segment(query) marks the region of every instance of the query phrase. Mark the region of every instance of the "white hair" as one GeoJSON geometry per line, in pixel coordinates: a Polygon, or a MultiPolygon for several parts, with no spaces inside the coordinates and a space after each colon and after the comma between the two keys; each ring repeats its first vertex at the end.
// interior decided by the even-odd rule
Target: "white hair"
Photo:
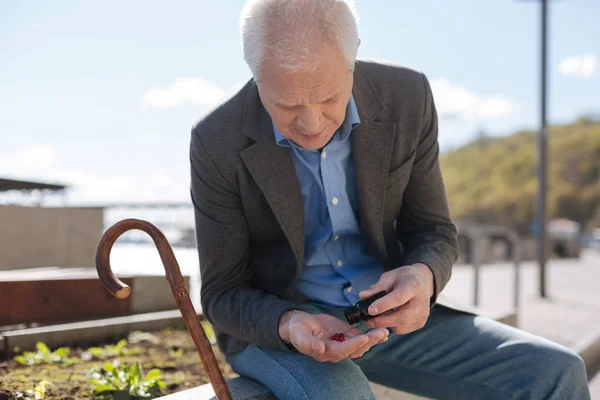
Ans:
{"type": "Polygon", "coordinates": [[[240,21],[244,58],[257,82],[260,78],[260,68],[265,59],[274,57],[278,61],[280,66],[291,71],[314,68],[316,61],[313,54],[325,43],[332,44],[339,48],[347,63],[349,70],[353,72],[359,43],[357,27],[358,17],[353,0],[249,0],[243,9],[240,21]]]}

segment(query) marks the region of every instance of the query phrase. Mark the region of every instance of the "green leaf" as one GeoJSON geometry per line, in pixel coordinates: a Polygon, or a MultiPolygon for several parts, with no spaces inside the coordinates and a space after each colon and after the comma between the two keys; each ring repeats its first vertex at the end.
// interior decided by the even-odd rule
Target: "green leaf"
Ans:
{"type": "Polygon", "coordinates": [[[115,370],[115,368],[113,364],[111,363],[105,363],[103,367],[104,370],[108,372],[114,372],[115,370]]]}
{"type": "Polygon", "coordinates": [[[113,385],[107,384],[100,384],[102,385],[95,386],[93,389],[93,393],[96,394],[102,394],[106,392],[112,392],[116,390],[116,389],[113,385]]]}
{"type": "Polygon", "coordinates": [[[93,356],[97,358],[104,358],[105,354],[105,350],[99,347],[92,347],[88,349],[87,348],[87,352],[91,354],[93,356]]]}
{"type": "Polygon", "coordinates": [[[141,349],[135,347],[133,348],[127,348],[126,351],[127,355],[135,355],[140,353],[141,351],[141,349]]]}
{"type": "Polygon", "coordinates": [[[27,365],[28,363],[23,356],[16,356],[15,355],[14,360],[23,365],[27,365]]]}
{"type": "Polygon", "coordinates": [[[183,356],[183,349],[179,348],[170,348],[169,350],[169,354],[170,356],[175,358],[179,358],[183,356]]]}
{"type": "Polygon", "coordinates": [[[214,330],[212,326],[209,322],[205,321],[201,321],[201,324],[208,339],[211,344],[216,344],[216,336],[214,330]]]}
{"type": "Polygon", "coordinates": [[[122,374],[118,374],[120,375],[108,379],[109,384],[113,385],[115,389],[120,390],[124,389],[129,385],[122,379],[122,374]]]}
{"type": "Polygon", "coordinates": [[[149,371],[145,378],[145,380],[150,381],[156,380],[160,380],[161,378],[161,371],[158,369],[153,369],[149,371]]]}
{"type": "Polygon", "coordinates": [[[34,392],[36,400],[40,400],[44,398],[45,396],[45,386],[50,385],[52,384],[48,381],[44,380],[40,382],[39,382],[37,386],[35,387],[34,392]]]}
{"type": "Polygon", "coordinates": [[[37,342],[36,347],[39,352],[45,355],[48,355],[48,357],[51,353],[50,349],[42,342],[37,342]]]}
{"type": "Polygon", "coordinates": [[[62,358],[67,358],[70,353],[70,348],[66,347],[61,347],[54,351],[53,354],[55,354],[62,358]]]}
{"type": "Polygon", "coordinates": [[[123,350],[128,343],[126,339],[121,339],[117,344],[115,348],[115,350],[117,354],[121,354],[123,350]]]}
{"type": "Polygon", "coordinates": [[[137,377],[138,379],[142,378],[142,369],[141,365],[139,361],[136,361],[135,363],[131,365],[131,374],[133,377],[137,377]]]}

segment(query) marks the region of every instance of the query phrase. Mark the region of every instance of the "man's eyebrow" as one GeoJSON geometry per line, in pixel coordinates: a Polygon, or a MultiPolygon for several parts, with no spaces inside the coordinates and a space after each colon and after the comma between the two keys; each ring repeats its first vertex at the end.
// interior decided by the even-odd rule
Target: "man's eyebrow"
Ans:
{"type": "Polygon", "coordinates": [[[321,102],[322,103],[326,103],[336,100],[339,96],[339,94],[334,94],[336,95],[333,95],[327,99],[321,102]]]}
{"type": "MultiPolygon", "coordinates": [[[[291,105],[275,101],[274,104],[279,107],[285,109],[292,109],[300,106],[298,105],[291,105]]],[[[320,102],[321,104],[335,101],[341,95],[337,94],[335,94],[325,100],[320,102]]]]}
{"type": "Polygon", "coordinates": [[[290,105],[278,102],[274,102],[275,105],[281,108],[291,109],[292,108],[297,107],[297,105],[290,105]]]}

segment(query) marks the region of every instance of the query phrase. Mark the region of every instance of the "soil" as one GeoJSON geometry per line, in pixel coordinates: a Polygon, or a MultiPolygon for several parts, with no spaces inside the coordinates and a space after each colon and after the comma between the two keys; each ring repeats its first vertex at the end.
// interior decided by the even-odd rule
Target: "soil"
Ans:
{"type": "MultiPolygon", "coordinates": [[[[121,364],[125,364],[140,361],[145,373],[154,368],[161,369],[162,379],[166,386],[161,395],[170,394],[210,382],[204,372],[197,351],[189,334],[186,330],[167,329],[162,331],[150,332],[159,339],[157,344],[146,341],[135,344],[129,344],[127,348],[139,350],[137,354],[98,360],[82,361],[81,356],[85,349],[80,347],[72,348],[69,357],[75,358],[75,363],[69,366],[53,364],[42,364],[30,366],[23,366],[12,359],[0,358],[0,400],[10,400],[30,397],[20,397],[17,393],[26,393],[44,379],[52,384],[47,386],[43,400],[92,399],[89,371],[93,368],[118,359],[121,364]]],[[[213,350],[225,377],[228,378],[236,376],[224,359],[217,347],[213,344],[213,350]]],[[[98,346],[114,343],[94,344],[98,346]]]]}

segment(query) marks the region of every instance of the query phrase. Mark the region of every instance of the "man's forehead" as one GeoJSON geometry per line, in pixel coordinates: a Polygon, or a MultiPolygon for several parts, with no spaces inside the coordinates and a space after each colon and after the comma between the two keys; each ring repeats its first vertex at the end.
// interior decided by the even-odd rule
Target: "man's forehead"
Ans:
{"type": "Polygon", "coordinates": [[[270,82],[266,80],[260,83],[275,95],[280,98],[287,98],[294,99],[300,97],[310,97],[311,99],[326,100],[334,96],[339,95],[346,91],[347,81],[336,79],[317,79],[313,80],[293,79],[287,80],[279,80],[276,82],[270,82]]]}

